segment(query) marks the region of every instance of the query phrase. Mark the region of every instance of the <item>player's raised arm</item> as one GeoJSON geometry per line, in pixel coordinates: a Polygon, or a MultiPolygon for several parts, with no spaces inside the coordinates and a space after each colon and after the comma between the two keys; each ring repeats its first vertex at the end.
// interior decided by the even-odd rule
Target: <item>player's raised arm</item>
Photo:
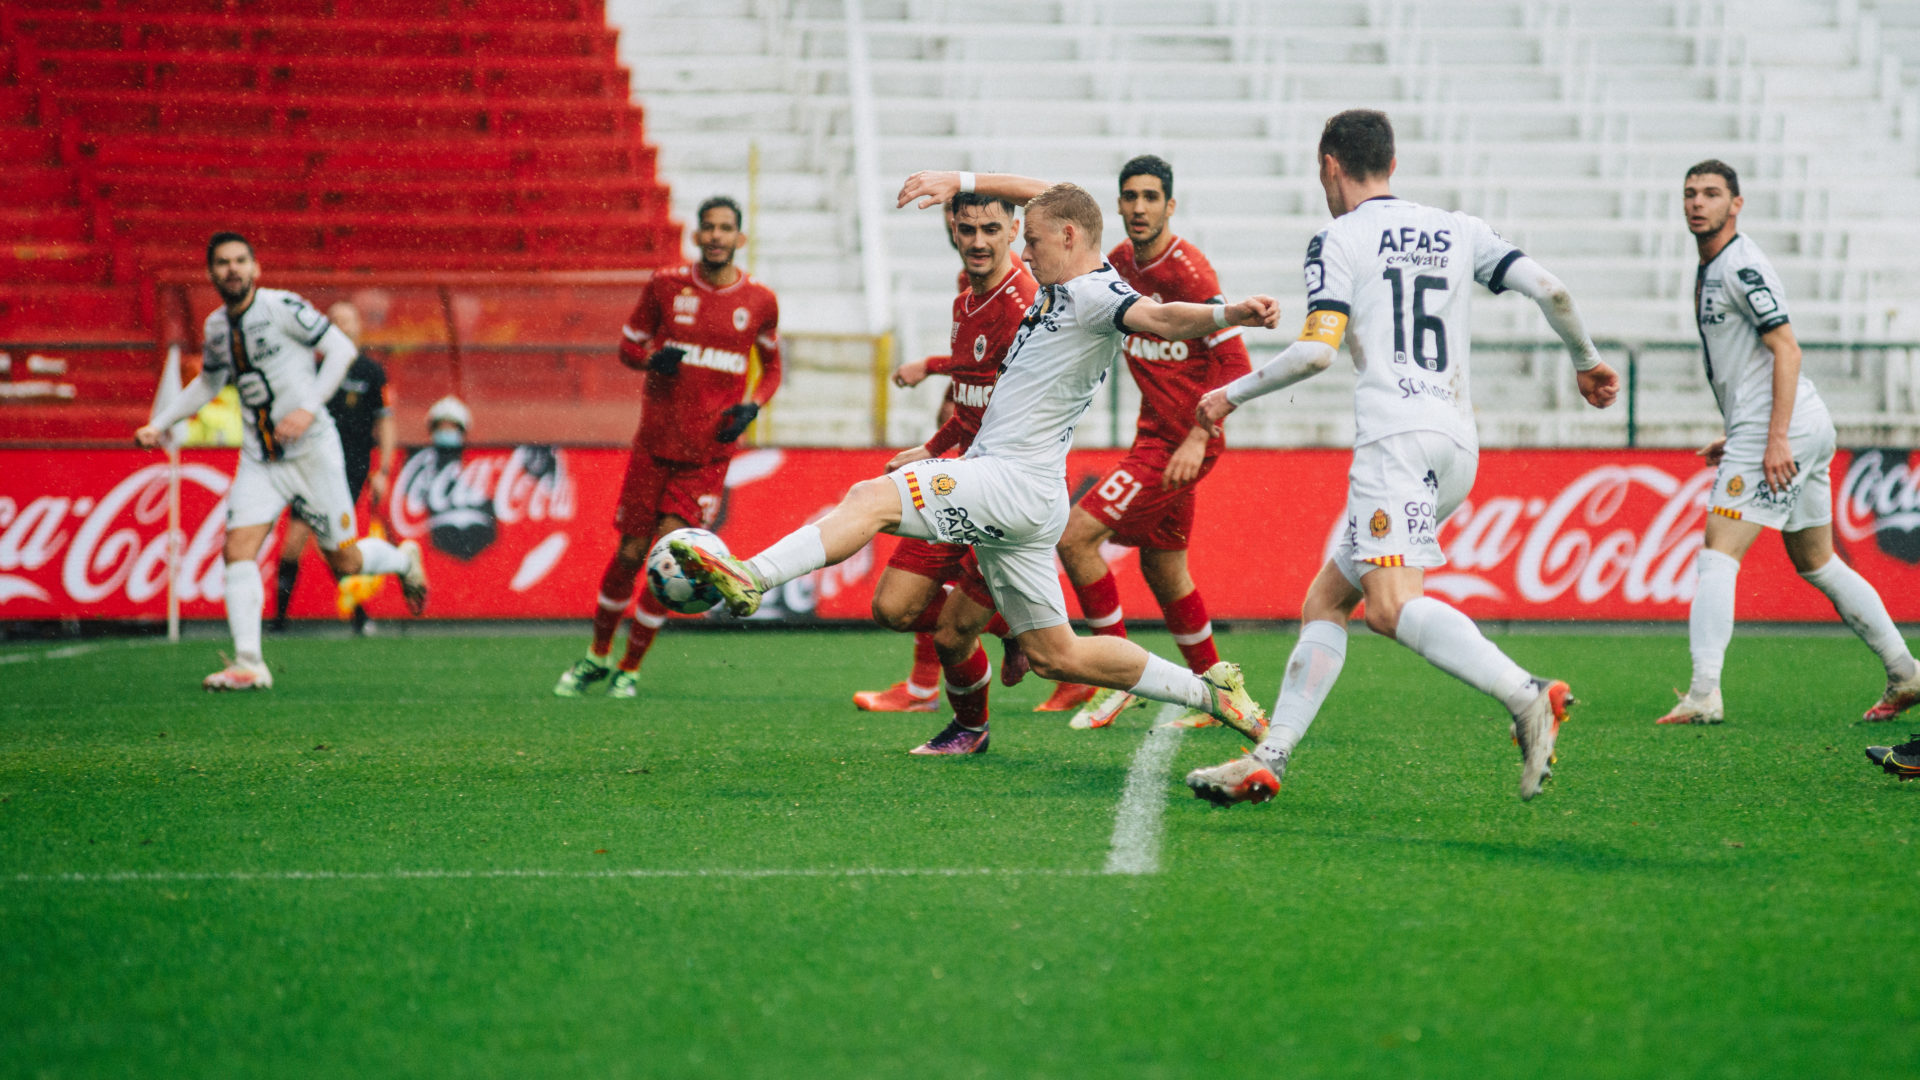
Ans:
{"type": "Polygon", "coordinates": [[[1559,279],[1531,257],[1521,255],[1506,267],[1498,282],[1501,287],[1522,293],[1536,302],[1549,324],[1567,347],[1577,373],[1577,379],[1582,396],[1594,407],[1605,408],[1613,403],[1619,392],[1618,374],[1602,361],[1566,287],[1559,279]]]}
{"type": "Polygon", "coordinates": [[[898,195],[896,208],[905,208],[911,201],[920,209],[946,204],[954,195],[963,192],[974,192],[1003,199],[1021,206],[1050,187],[1049,182],[1011,174],[962,172],[958,171],[920,171],[909,176],[898,195]]]}
{"type": "Polygon", "coordinates": [[[1196,408],[1196,423],[1207,428],[1216,435],[1221,433],[1221,421],[1236,408],[1247,401],[1291,385],[1326,370],[1332,363],[1344,334],[1347,319],[1344,312],[1332,309],[1310,311],[1299,339],[1261,367],[1203,395],[1196,408]]]}
{"type": "Polygon", "coordinates": [[[1197,338],[1230,326],[1275,328],[1279,323],[1280,305],[1271,297],[1256,295],[1236,303],[1223,305],[1185,302],[1162,303],[1143,297],[1127,308],[1121,320],[1126,329],[1155,335],[1170,341],[1197,338]]]}

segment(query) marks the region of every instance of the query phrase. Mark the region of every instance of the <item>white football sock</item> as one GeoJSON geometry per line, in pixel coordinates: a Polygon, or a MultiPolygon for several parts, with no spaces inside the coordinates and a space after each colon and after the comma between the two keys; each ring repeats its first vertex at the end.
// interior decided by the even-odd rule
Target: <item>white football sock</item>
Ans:
{"type": "Polygon", "coordinates": [[[1333,686],[1344,664],[1348,636],[1345,626],[1329,621],[1314,621],[1306,624],[1288,662],[1277,702],[1271,718],[1269,732],[1253,753],[1265,763],[1272,765],[1289,755],[1303,737],[1333,686]]]}
{"type": "Polygon", "coordinates": [[[1517,713],[1539,695],[1531,676],[1485,637],[1471,619],[1438,599],[1423,596],[1406,603],[1401,609],[1396,635],[1399,641],[1435,666],[1504,703],[1510,712],[1517,713]]]}
{"type": "Polygon", "coordinates": [[[406,570],[408,561],[395,545],[383,539],[372,537],[358,539],[355,545],[363,561],[359,574],[376,576],[401,574],[406,570]]]}
{"type": "Polygon", "coordinates": [[[237,659],[261,664],[261,624],[264,599],[264,587],[257,563],[250,559],[225,563],[224,604],[237,659]]]}
{"type": "Polygon", "coordinates": [[[768,590],[824,567],[827,561],[821,533],[816,525],[803,525],[746,562],[764,590],[768,590]]]}
{"type": "Polygon", "coordinates": [[[1724,659],[1732,635],[1735,618],[1735,597],[1740,560],[1724,553],[1703,548],[1698,554],[1696,563],[1698,582],[1690,609],[1689,634],[1693,671],[1689,693],[1694,697],[1703,697],[1719,688],[1724,659]]]}
{"type": "Polygon", "coordinates": [[[1915,661],[1874,587],[1836,555],[1820,568],[1802,575],[1804,579],[1825,593],[1844,622],[1879,656],[1893,680],[1902,680],[1914,674],[1915,661]]]}
{"type": "Polygon", "coordinates": [[[1184,666],[1175,664],[1152,653],[1148,653],[1145,667],[1137,684],[1131,688],[1130,693],[1153,700],[1200,709],[1210,709],[1213,696],[1208,685],[1184,666]]]}

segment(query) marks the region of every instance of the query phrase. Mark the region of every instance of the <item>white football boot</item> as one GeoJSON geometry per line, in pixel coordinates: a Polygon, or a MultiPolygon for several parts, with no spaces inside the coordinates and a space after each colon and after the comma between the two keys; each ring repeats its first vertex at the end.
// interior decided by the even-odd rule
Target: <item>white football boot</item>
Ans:
{"type": "Polygon", "coordinates": [[[1706,725],[1719,724],[1725,721],[1721,690],[1717,687],[1706,694],[1697,696],[1690,691],[1680,695],[1677,703],[1669,712],[1655,721],[1657,725],[1694,724],[1706,725]]]}
{"type": "Polygon", "coordinates": [[[423,614],[426,608],[429,588],[420,547],[416,541],[408,540],[398,545],[398,550],[407,560],[407,566],[399,576],[403,596],[410,613],[416,617],[423,614]]]}
{"type": "Polygon", "coordinates": [[[271,689],[273,682],[271,674],[264,662],[236,658],[229,661],[225,668],[206,677],[203,681],[203,688],[209,691],[230,691],[271,689]]]}

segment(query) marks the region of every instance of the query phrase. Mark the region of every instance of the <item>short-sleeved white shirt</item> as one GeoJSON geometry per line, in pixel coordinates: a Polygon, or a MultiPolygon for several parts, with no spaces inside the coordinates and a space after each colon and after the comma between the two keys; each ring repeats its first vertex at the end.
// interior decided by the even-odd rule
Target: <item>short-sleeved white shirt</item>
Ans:
{"type": "Polygon", "coordinates": [[[300,438],[284,446],[273,433],[273,426],[300,406],[317,377],[314,349],[332,326],[327,317],[298,295],[284,290],[260,288],[245,311],[235,319],[222,307],[209,314],[203,328],[203,370],[222,383],[233,382],[239,394],[245,430],[243,453],[258,460],[277,460],[299,456],[327,438],[323,433],[335,430],[331,414],[324,408],[314,409],[312,423],[300,438]]]}
{"type": "MultiPolygon", "coordinates": [[[[1773,404],[1773,355],[1761,336],[1790,321],[1782,281],[1758,245],[1743,235],[1736,235],[1713,259],[1697,268],[1695,308],[1706,376],[1723,416],[1730,451],[1763,449],[1773,404]]],[[[1799,376],[1789,438],[1798,438],[1816,430],[1828,420],[1825,406],[1809,379],[1799,376]]]]}
{"type": "Polygon", "coordinates": [[[1122,325],[1125,313],[1140,296],[1109,264],[1056,285],[1041,286],[1001,364],[996,388],[967,457],[992,456],[1025,471],[1064,481],[1066,457],[1077,423],[1088,408],[1117,354],[1126,332],[1122,325]]]}
{"type": "Polygon", "coordinates": [[[1356,447],[1401,432],[1428,430],[1444,433],[1466,449],[1478,448],[1469,390],[1469,368],[1472,286],[1476,281],[1499,293],[1505,270],[1523,254],[1476,217],[1387,196],[1365,201],[1335,221],[1309,242],[1304,270],[1310,312],[1332,310],[1348,316],[1347,340],[1358,375],[1355,399],[1356,447]]]}

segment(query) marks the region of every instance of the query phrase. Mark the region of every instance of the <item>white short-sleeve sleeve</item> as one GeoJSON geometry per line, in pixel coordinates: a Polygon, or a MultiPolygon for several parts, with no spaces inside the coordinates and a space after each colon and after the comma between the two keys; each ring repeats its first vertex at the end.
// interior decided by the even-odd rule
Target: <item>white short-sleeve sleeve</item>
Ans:
{"type": "Polygon", "coordinates": [[[316,347],[332,325],[328,318],[303,298],[290,292],[284,292],[274,297],[271,313],[278,326],[290,337],[307,347],[316,347]]]}
{"type": "Polygon", "coordinates": [[[1763,262],[1737,268],[1726,283],[1724,294],[1728,300],[1754,327],[1757,333],[1765,334],[1789,322],[1782,282],[1771,266],[1763,262]]]}
{"type": "Polygon", "coordinates": [[[1341,257],[1332,230],[1323,230],[1309,241],[1303,266],[1303,273],[1309,313],[1325,310],[1331,310],[1349,316],[1353,295],[1351,261],[1341,257]]]}
{"type": "Polygon", "coordinates": [[[1497,294],[1505,291],[1504,277],[1507,270],[1524,255],[1523,251],[1503,237],[1484,221],[1471,215],[1461,214],[1456,216],[1461,223],[1464,241],[1471,245],[1475,280],[1497,294]]]}
{"type": "Polygon", "coordinates": [[[1100,271],[1082,275],[1071,280],[1068,285],[1079,324],[1092,331],[1121,335],[1128,332],[1122,323],[1126,312],[1141,296],[1114,271],[1104,267],[1100,271]]]}

